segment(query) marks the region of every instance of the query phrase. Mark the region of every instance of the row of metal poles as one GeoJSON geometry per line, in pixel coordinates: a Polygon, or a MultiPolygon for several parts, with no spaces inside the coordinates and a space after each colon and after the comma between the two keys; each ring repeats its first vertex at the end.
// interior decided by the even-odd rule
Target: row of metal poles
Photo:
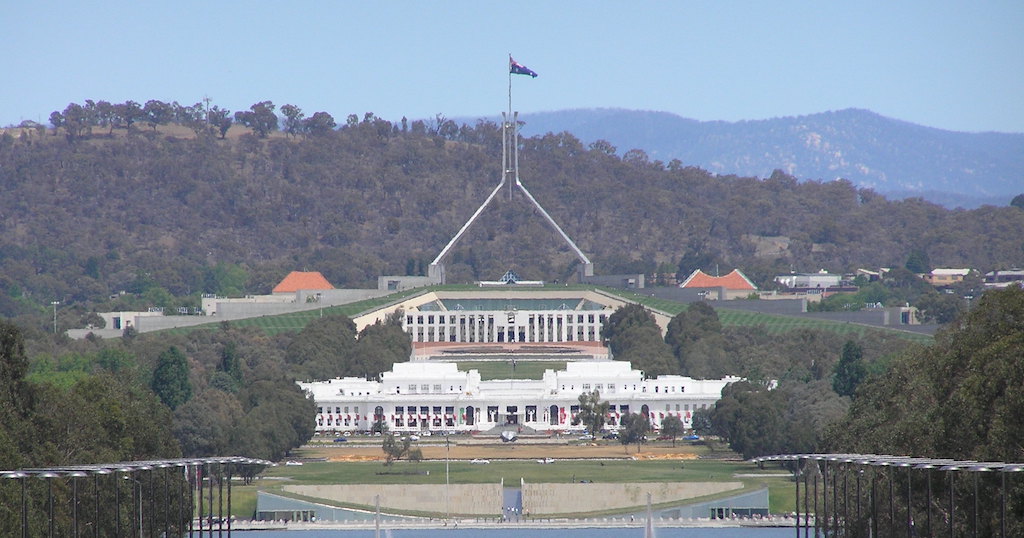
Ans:
{"type": "Polygon", "coordinates": [[[248,458],[231,457],[227,458],[175,459],[64,467],[0,471],[1,477],[20,481],[20,525],[22,538],[42,535],[41,527],[45,527],[46,536],[102,537],[185,536],[214,536],[231,535],[231,481],[238,468],[266,465],[270,462],[248,458]],[[33,513],[31,506],[39,506],[39,502],[29,503],[28,486],[31,479],[42,479],[46,481],[45,515],[40,509],[33,513]],[[92,476],[92,503],[80,498],[80,481],[92,476]],[[63,504],[68,503],[65,510],[55,505],[55,481],[63,504]],[[224,486],[227,482],[227,513],[224,504],[224,486]],[[215,513],[214,493],[215,483],[218,493],[215,513]],[[33,529],[29,522],[35,520],[37,528],[33,529]],[[100,480],[104,475],[110,475],[110,480],[100,480]],[[124,492],[126,483],[131,492],[124,492]]]}
{"type": "MultiPolygon", "coordinates": [[[[796,536],[813,537],[844,536],[865,537],[888,536],[957,536],[958,531],[965,536],[1007,536],[1007,474],[1024,470],[1024,464],[964,461],[877,455],[835,454],[799,454],[772,456],[751,460],[756,463],[774,461],[789,466],[794,473],[796,488],[796,536]],[[933,494],[933,471],[942,471],[936,486],[946,485],[948,497],[944,499],[933,494]],[[979,480],[984,473],[999,473],[998,487],[985,474],[986,488],[979,490],[979,480]],[[991,505],[996,498],[993,489],[998,489],[998,516],[991,505]],[[982,518],[982,497],[986,498],[986,517],[982,518]],[[969,473],[966,480],[957,480],[957,472],[969,473]],[[923,481],[924,491],[914,492],[915,479],[920,490],[923,481]],[[958,486],[963,493],[957,497],[958,486]],[[905,474],[896,469],[905,469],[905,474]]],[[[1019,526],[1010,532],[1021,532],[1019,526]]]]}

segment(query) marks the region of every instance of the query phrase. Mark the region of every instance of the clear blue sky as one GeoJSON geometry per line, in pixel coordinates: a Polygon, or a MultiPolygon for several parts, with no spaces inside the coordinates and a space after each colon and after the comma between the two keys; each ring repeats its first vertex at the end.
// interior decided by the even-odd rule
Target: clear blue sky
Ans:
{"type": "Polygon", "coordinates": [[[537,79],[519,76],[513,80],[514,108],[524,113],[575,108],[604,107],[665,111],[693,119],[730,121],[800,115],[852,107],[868,109],[893,118],[950,130],[1024,132],[1024,2],[1017,0],[981,2],[890,1],[662,2],[545,1],[491,2],[200,1],[146,2],[124,1],[78,2],[0,0],[3,52],[0,56],[0,126],[30,119],[47,123],[50,112],[87,99],[115,101],[156,99],[191,104],[204,99],[235,111],[262,100],[298,105],[307,115],[323,110],[338,118],[370,111],[385,119],[492,116],[507,108],[507,53],[540,74],[537,79]]]}

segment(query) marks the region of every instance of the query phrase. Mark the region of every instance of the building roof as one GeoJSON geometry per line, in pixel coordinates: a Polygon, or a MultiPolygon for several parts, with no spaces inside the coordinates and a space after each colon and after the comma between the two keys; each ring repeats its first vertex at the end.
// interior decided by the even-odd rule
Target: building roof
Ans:
{"type": "Polygon", "coordinates": [[[972,270],[968,268],[936,268],[931,271],[931,275],[936,276],[967,276],[972,270]]]}
{"type": "Polygon", "coordinates": [[[334,288],[320,272],[309,272],[291,271],[272,291],[272,293],[294,293],[300,290],[329,290],[334,288]]]}
{"type": "Polygon", "coordinates": [[[744,275],[737,268],[724,276],[716,277],[711,276],[697,269],[678,287],[685,288],[711,288],[722,287],[728,290],[746,290],[757,291],[756,286],[744,275]]]}

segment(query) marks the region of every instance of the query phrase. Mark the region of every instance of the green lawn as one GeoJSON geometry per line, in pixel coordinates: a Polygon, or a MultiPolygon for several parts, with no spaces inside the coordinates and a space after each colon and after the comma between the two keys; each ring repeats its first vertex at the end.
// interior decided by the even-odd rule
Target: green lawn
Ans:
{"type": "Polygon", "coordinates": [[[514,372],[510,361],[468,361],[458,362],[457,366],[460,371],[467,371],[471,369],[478,370],[483,381],[498,379],[518,379],[541,380],[546,369],[559,370],[565,370],[566,361],[537,361],[517,360],[514,372]]]}

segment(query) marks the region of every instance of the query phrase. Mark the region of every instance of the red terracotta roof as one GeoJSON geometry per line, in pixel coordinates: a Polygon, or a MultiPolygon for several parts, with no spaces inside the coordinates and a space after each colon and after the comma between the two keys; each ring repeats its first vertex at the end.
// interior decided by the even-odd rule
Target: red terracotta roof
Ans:
{"type": "Polygon", "coordinates": [[[320,272],[306,272],[292,271],[273,289],[272,293],[294,293],[300,290],[329,290],[335,288],[325,278],[320,272]]]}
{"type": "Polygon", "coordinates": [[[736,269],[725,275],[720,277],[713,277],[697,269],[679,286],[683,288],[704,288],[723,287],[729,290],[749,290],[753,291],[757,289],[751,281],[736,269]]]}

